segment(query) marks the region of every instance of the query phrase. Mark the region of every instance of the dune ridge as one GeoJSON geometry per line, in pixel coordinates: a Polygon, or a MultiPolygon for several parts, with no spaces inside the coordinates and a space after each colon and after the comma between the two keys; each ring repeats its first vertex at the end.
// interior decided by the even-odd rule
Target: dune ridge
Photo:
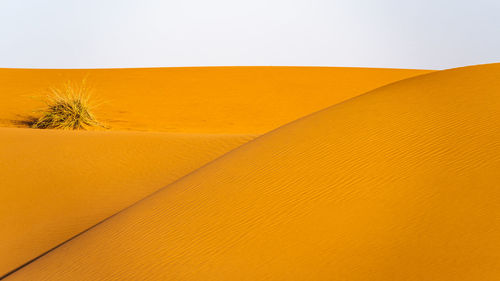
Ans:
{"type": "Polygon", "coordinates": [[[0,229],[0,276],[28,261],[135,202],[223,154],[255,137],[251,135],[237,135],[119,132],[81,132],[0,128],[0,175],[2,186],[0,193],[0,229]]]}
{"type": "Polygon", "coordinates": [[[283,126],[244,145],[138,203],[11,275],[6,280],[114,280],[118,278],[129,280],[406,280],[497,280],[500,276],[500,221],[500,191],[496,187],[500,177],[497,172],[500,167],[500,80],[500,63],[442,71],[394,83],[283,126]]]}
{"type": "Polygon", "coordinates": [[[127,122],[112,129],[144,130],[193,131],[205,133],[142,134],[113,131],[104,133],[37,131],[22,129],[0,129],[0,156],[3,162],[0,174],[3,184],[0,194],[3,229],[0,245],[0,275],[10,271],[147,195],[220,155],[255,137],[255,134],[210,134],[221,131],[264,132],[277,124],[288,121],[358,94],[366,90],[409,76],[432,72],[420,70],[295,67],[217,67],[211,68],[111,69],[82,70],[0,69],[0,96],[4,102],[0,104],[0,126],[21,127],[33,111],[40,105],[35,95],[42,93],[44,88],[68,81],[78,81],[85,77],[96,87],[98,97],[108,101],[100,113],[115,121],[132,112],[127,122]],[[154,125],[157,120],[178,123],[175,127],[154,125]],[[130,112],[124,112],[119,107],[127,108],[130,112]]]}

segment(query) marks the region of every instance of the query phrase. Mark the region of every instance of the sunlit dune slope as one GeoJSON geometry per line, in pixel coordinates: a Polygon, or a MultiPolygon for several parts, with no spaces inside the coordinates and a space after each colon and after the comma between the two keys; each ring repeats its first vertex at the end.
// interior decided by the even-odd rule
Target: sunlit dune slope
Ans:
{"type": "Polygon", "coordinates": [[[103,103],[96,109],[96,115],[105,121],[113,130],[143,130],[198,133],[250,133],[261,134],[306,115],[380,86],[405,78],[430,72],[423,70],[349,68],[310,67],[193,67],[185,68],[54,70],[0,69],[0,127],[23,127],[26,120],[37,116],[36,110],[43,106],[41,100],[48,87],[58,86],[67,81],[80,81],[86,77],[88,82],[94,89],[93,99],[103,103]]]}
{"type": "Polygon", "coordinates": [[[0,276],[10,271],[151,193],[252,138],[247,135],[209,135],[119,132],[77,132],[2,128],[0,135],[0,276]]]}
{"type": "Polygon", "coordinates": [[[0,130],[0,178],[2,185],[0,192],[0,225],[3,230],[0,236],[0,276],[12,270],[156,190],[222,154],[253,138],[249,133],[256,132],[262,133],[284,123],[390,82],[431,71],[382,69],[285,67],[220,67],[210,68],[101,69],[97,70],[52,70],[0,69],[0,126],[13,127],[25,127],[28,120],[37,115],[36,110],[43,107],[41,100],[47,87],[62,85],[66,81],[78,82],[85,78],[94,89],[93,99],[102,103],[96,114],[115,130],[153,130],[191,133],[187,134],[145,134],[114,132],[109,133],[63,132],[6,129],[0,130]],[[227,133],[223,135],[199,135],[206,133],[227,133]]]}
{"type": "Polygon", "coordinates": [[[127,209],[13,274],[6,280],[384,280],[432,280],[491,281],[500,279],[500,155],[500,63],[438,72],[400,82],[374,91],[299,120],[254,140],[127,209]]]}

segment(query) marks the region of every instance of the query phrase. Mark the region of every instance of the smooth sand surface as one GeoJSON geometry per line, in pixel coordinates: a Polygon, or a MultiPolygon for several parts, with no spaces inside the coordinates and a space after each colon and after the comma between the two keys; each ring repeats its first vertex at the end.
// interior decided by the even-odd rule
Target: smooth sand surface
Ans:
{"type": "Polygon", "coordinates": [[[96,116],[109,125],[112,130],[137,130],[196,133],[224,133],[261,134],[306,115],[388,83],[409,77],[430,72],[425,70],[312,67],[192,67],[186,68],[55,70],[0,69],[0,127],[25,127],[25,122],[38,115],[36,111],[44,107],[42,101],[48,87],[56,87],[68,81],[78,82],[86,77],[88,84],[94,88],[93,99],[102,103],[96,110],[96,116]]]}
{"type": "Polygon", "coordinates": [[[500,279],[500,159],[500,63],[437,72],[392,84],[291,123],[244,145],[123,211],[9,276],[7,280],[369,280],[432,280],[491,281],[500,279]]]}
{"type": "Polygon", "coordinates": [[[254,137],[249,135],[228,135],[121,132],[73,132],[67,131],[0,128],[0,183],[0,276],[32,259],[146,196],[254,137]]]}
{"type": "Polygon", "coordinates": [[[104,102],[95,113],[116,130],[127,130],[185,132],[180,134],[107,132],[64,132],[23,129],[0,129],[0,177],[2,185],[0,192],[0,276],[27,262],[55,246],[220,155],[255,137],[254,133],[263,133],[282,124],[385,84],[411,76],[431,72],[419,70],[371,69],[357,68],[273,67],[215,67],[209,68],[102,69],[98,70],[48,70],[0,69],[0,127],[27,127],[24,122],[37,115],[35,111],[43,106],[41,100],[46,89],[70,81],[77,82],[84,78],[94,87],[93,99],[104,102]]]}

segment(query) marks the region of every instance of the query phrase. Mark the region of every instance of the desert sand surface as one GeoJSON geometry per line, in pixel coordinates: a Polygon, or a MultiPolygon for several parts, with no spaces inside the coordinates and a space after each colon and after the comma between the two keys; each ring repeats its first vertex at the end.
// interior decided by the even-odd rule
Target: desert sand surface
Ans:
{"type": "Polygon", "coordinates": [[[497,185],[500,179],[500,63],[441,71],[405,80],[383,87],[298,120],[253,140],[164,188],[52,251],[6,278],[6,280],[385,280],[434,280],[491,281],[500,279],[500,190],[497,185]]]}
{"type": "Polygon", "coordinates": [[[0,178],[2,185],[0,192],[1,229],[0,240],[0,276],[12,271],[47,251],[221,155],[263,133],[285,123],[385,84],[412,76],[432,72],[421,70],[387,69],[290,67],[216,67],[210,68],[101,69],[95,70],[56,70],[0,69],[0,127],[21,127],[17,128],[0,128],[0,178]],[[94,87],[94,97],[104,102],[98,109],[97,115],[111,126],[111,132],[73,132],[27,129],[24,122],[37,115],[36,110],[43,107],[41,100],[46,89],[70,81],[77,82],[84,78],[94,87]]]}
{"type": "Polygon", "coordinates": [[[81,70],[61,69],[57,70],[41,69],[0,69],[0,127],[26,127],[24,123],[37,115],[37,110],[44,106],[42,102],[45,92],[50,87],[57,87],[68,81],[78,82],[85,79],[94,90],[93,97],[99,105],[95,110],[98,117],[114,130],[130,130],[199,133],[219,133],[262,134],[301,117],[388,83],[413,76],[430,72],[426,70],[314,67],[190,67],[186,68],[111,69],[89,69],[81,70]]]}
{"type": "Polygon", "coordinates": [[[146,196],[168,183],[172,182],[254,137],[250,135],[228,135],[124,132],[102,132],[45,130],[0,128],[0,179],[2,186],[0,193],[0,271],[2,275],[32,259],[146,196]]]}

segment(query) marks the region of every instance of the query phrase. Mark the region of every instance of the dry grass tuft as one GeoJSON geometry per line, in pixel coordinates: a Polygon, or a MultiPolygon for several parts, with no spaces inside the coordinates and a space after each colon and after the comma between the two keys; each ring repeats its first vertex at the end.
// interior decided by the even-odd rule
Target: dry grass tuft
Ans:
{"type": "Polygon", "coordinates": [[[51,88],[46,98],[45,102],[47,107],[41,111],[43,115],[32,124],[32,128],[49,129],[82,130],[85,130],[91,127],[101,127],[105,128],[105,126],[97,120],[92,112],[93,106],[90,102],[91,89],[84,79],[80,84],[68,82],[61,87],[57,88],[51,88]]]}

